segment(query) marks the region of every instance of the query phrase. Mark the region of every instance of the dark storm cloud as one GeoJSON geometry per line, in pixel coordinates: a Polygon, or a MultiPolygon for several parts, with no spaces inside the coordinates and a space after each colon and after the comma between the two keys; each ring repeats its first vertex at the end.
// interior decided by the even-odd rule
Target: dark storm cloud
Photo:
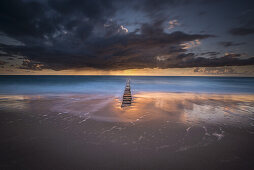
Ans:
{"type": "Polygon", "coordinates": [[[201,16],[206,15],[207,12],[205,11],[200,11],[199,13],[198,11],[198,16],[201,16]]]}
{"type": "Polygon", "coordinates": [[[181,67],[181,61],[183,61],[191,55],[183,53],[187,51],[181,48],[180,44],[186,41],[190,41],[198,39],[205,39],[213,36],[210,35],[188,34],[181,32],[174,32],[170,34],[165,33],[162,28],[162,22],[158,21],[151,24],[143,24],[140,30],[140,34],[130,33],[129,34],[117,31],[119,33],[107,38],[104,37],[95,39],[90,42],[87,42],[83,49],[76,48],[75,51],[63,48],[58,48],[59,50],[45,46],[36,47],[34,46],[21,46],[17,47],[9,46],[4,47],[5,51],[15,54],[20,53],[25,56],[29,61],[33,61],[37,63],[28,62],[29,64],[25,63],[25,67],[21,67],[35,69],[34,64],[43,64],[43,68],[48,68],[56,70],[69,69],[75,69],[85,67],[91,67],[101,69],[121,69],[142,68],[167,67],[165,66],[174,67],[181,67]],[[158,61],[157,56],[169,55],[167,54],[173,54],[169,58],[175,60],[175,62],[171,61],[170,62],[175,64],[168,65],[164,62],[158,61]]]}
{"type": "Polygon", "coordinates": [[[199,63],[200,66],[205,67],[211,67],[228,66],[235,66],[250,65],[254,65],[254,57],[246,59],[240,59],[241,54],[229,54],[231,55],[226,55],[222,57],[214,58],[209,58],[211,59],[206,58],[202,58],[200,57],[196,58],[192,61],[188,63],[190,66],[194,67],[196,62],[199,63]]]}
{"type": "Polygon", "coordinates": [[[3,61],[0,60],[0,65],[4,65],[8,62],[3,61]]]}
{"type": "Polygon", "coordinates": [[[238,27],[234,27],[228,31],[233,35],[238,36],[243,36],[247,35],[254,34],[254,17],[253,19],[254,13],[254,5],[253,1],[248,1],[247,6],[248,4],[248,8],[240,13],[240,14],[237,18],[238,22],[239,20],[239,25],[238,27]]]}
{"type": "Polygon", "coordinates": [[[229,41],[222,41],[224,42],[219,42],[219,44],[225,47],[229,47],[236,46],[244,45],[247,43],[241,42],[242,43],[237,43],[229,41]]]}
{"type": "Polygon", "coordinates": [[[41,37],[46,35],[49,36],[56,33],[56,32],[65,30],[77,33],[77,37],[79,32],[82,34],[90,34],[96,24],[104,24],[109,18],[113,16],[117,10],[119,11],[126,6],[132,7],[136,5],[139,9],[151,14],[155,11],[159,11],[162,9],[170,6],[186,4],[196,2],[203,3],[212,2],[215,0],[160,0],[156,1],[150,0],[143,0],[139,1],[131,0],[126,1],[108,0],[50,0],[46,1],[42,0],[0,0],[0,30],[9,35],[22,40],[25,41],[22,36],[41,37]]]}
{"type": "Polygon", "coordinates": [[[112,15],[113,11],[114,13],[112,2],[112,0],[95,0],[91,1],[87,0],[74,0],[76,1],[70,0],[49,0],[49,3],[50,7],[51,7],[63,15],[71,15],[75,13],[81,13],[85,16],[91,19],[95,19],[97,18],[101,19],[103,16],[107,16],[112,15]]]}
{"type": "MultiPolygon", "coordinates": [[[[207,53],[208,58],[202,58],[182,47],[182,43],[211,38],[215,36],[208,34],[187,34],[182,31],[170,32],[165,31],[165,23],[168,22],[167,17],[161,14],[166,7],[194,2],[187,0],[168,0],[152,1],[148,0],[136,1],[94,0],[54,0],[42,1],[0,0],[0,31],[9,36],[23,43],[25,45],[1,45],[1,49],[10,56],[24,56],[25,60],[20,68],[25,69],[37,70],[48,69],[58,70],[87,68],[88,67],[107,70],[113,70],[137,68],[156,68],[211,66],[240,65],[253,64],[253,59],[240,60],[235,56],[224,56],[216,59],[212,53],[207,53]],[[137,10],[142,11],[150,17],[148,21],[139,23],[139,26],[135,31],[131,32],[112,18],[129,4],[137,10]]],[[[206,3],[211,1],[196,0],[195,2],[199,2],[206,3]]],[[[237,44],[225,44],[233,46],[237,44]]]]}
{"type": "Polygon", "coordinates": [[[55,25],[54,19],[49,19],[46,15],[46,8],[39,3],[37,2],[29,2],[25,3],[19,0],[1,0],[0,3],[0,27],[1,31],[9,35],[16,36],[41,36],[45,33],[50,33],[55,31],[55,28],[54,23],[55,25]]]}
{"type": "Polygon", "coordinates": [[[239,36],[243,36],[251,34],[254,34],[254,26],[253,28],[239,27],[238,28],[234,28],[229,31],[232,35],[239,36]]]}
{"type": "Polygon", "coordinates": [[[231,54],[220,57],[213,58],[209,58],[197,57],[192,53],[186,53],[188,54],[183,54],[176,56],[172,58],[168,58],[163,64],[164,64],[162,68],[173,68],[177,65],[178,68],[193,67],[211,67],[230,66],[236,66],[249,65],[253,65],[254,63],[254,58],[244,59],[237,58],[241,56],[240,54],[231,54]]]}
{"type": "Polygon", "coordinates": [[[42,70],[44,67],[44,65],[37,62],[32,61],[25,59],[27,60],[24,60],[21,66],[21,67],[18,68],[22,69],[37,70],[35,71],[42,70]]]}
{"type": "Polygon", "coordinates": [[[206,55],[213,57],[219,55],[221,53],[212,51],[210,52],[201,53],[201,56],[206,55]]]}
{"type": "Polygon", "coordinates": [[[77,0],[73,1],[67,0],[53,0],[45,1],[49,3],[43,3],[39,1],[30,1],[26,2],[19,0],[1,0],[0,3],[0,30],[7,34],[25,42],[28,43],[30,42],[32,38],[45,38],[45,36],[54,37],[61,32],[65,31],[69,31],[73,33],[76,37],[74,38],[86,38],[91,32],[93,28],[94,24],[104,22],[105,18],[112,16],[115,10],[112,5],[111,1],[105,0],[77,0]]]}
{"type": "Polygon", "coordinates": [[[206,4],[210,3],[219,2],[219,0],[155,0],[141,0],[142,3],[143,1],[142,5],[139,5],[139,9],[144,9],[146,11],[153,13],[157,11],[157,12],[163,10],[163,9],[167,9],[169,7],[175,7],[183,5],[196,4],[206,4]]]}

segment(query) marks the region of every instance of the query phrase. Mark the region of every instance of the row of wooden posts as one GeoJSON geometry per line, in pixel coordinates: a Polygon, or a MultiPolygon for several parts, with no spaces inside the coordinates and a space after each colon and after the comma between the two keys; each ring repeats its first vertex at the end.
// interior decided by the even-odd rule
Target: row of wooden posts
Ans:
{"type": "Polygon", "coordinates": [[[122,103],[121,107],[123,107],[130,106],[132,101],[131,89],[130,85],[130,81],[129,78],[126,82],[125,90],[124,91],[122,103]]]}

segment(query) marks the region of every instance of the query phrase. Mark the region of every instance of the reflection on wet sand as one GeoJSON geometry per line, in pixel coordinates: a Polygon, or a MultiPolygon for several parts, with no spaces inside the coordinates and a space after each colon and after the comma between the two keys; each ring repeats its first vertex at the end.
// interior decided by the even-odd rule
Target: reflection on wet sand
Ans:
{"type": "Polygon", "coordinates": [[[243,169],[253,167],[249,155],[253,154],[254,130],[254,95],[197,94],[191,93],[135,93],[133,97],[132,105],[127,107],[121,107],[121,97],[106,95],[91,94],[69,95],[60,95],[0,96],[0,132],[3,136],[0,140],[0,149],[4,155],[11,155],[0,159],[2,165],[7,162],[7,166],[14,167],[13,162],[24,167],[24,169],[37,169],[42,166],[46,169],[54,168],[81,169],[118,169],[123,166],[127,169],[176,169],[188,167],[194,169],[228,169],[236,167],[243,169]]]}
{"type": "Polygon", "coordinates": [[[184,123],[197,123],[202,121],[212,123],[241,123],[242,125],[246,125],[246,121],[252,120],[254,109],[254,95],[240,95],[218,94],[205,94],[183,93],[138,93],[134,95],[133,105],[126,107],[121,107],[121,98],[119,97],[104,95],[66,95],[50,96],[46,95],[42,96],[38,95],[23,96],[23,95],[16,96],[12,95],[6,96],[0,96],[0,108],[4,109],[19,110],[27,111],[31,110],[38,112],[48,112],[67,113],[72,116],[85,117],[89,116],[92,119],[101,121],[124,122],[129,122],[145,120],[156,120],[154,119],[173,121],[184,123]]]}
{"type": "Polygon", "coordinates": [[[115,102],[113,112],[122,120],[134,121],[140,118],[144,119],[146,116],[146,119],[166,119],[169,121],[177,121],[183,123],[197,123],[202,121],[212,123],[240,123],[243,125],[249,125],[245,123],[248,123],[253,115],[252,114],[254,111],[254,95],[233,95],[211,94],[202,94],[180,93],[141,93],[134,95],[134,102],[132,106],[128,108],[122,109],[119,106],[118,101],[115,102]]]}

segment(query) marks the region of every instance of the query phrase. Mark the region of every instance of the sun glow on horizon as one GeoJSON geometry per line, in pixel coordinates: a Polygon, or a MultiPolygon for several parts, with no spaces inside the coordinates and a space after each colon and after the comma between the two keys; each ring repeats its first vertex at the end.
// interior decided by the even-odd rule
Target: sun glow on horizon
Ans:
{"type": "Polygon", "coordinates": [[[131,69],[121,70],[103,70],[91,68],[82,69],[68,70],[54,71],[56,70],[45,69],[36,71],[36,70],[15,69],[11,72],[3,70],[0,70],[2,76],[3,75],[96,75],[129,76],[244,76],[248,75],[249,77],[253,77],[254,75],[254,67],[251,65],[247,66],[237,66],[215,67],[204,67],[182,68],[169,68],[165,69],[155,68],[131,69]]]}

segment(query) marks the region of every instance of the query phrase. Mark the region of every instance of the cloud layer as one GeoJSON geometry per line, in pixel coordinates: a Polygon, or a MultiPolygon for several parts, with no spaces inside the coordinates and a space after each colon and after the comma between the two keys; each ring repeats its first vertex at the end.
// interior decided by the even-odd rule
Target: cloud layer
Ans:
{"type": "MultiPolygon", "coordinates": [[[[74,1],[68,0],[50,0],[46,1],[34,0],[0,0],[0,32],[5,36],[14,38],[18,43],[14,44],[2,43],[0,47],[8,56],[19,57],[24,57],[23,63],[19,68],[34,70],[50,69],[57,70],[92,68],[106,70],[117,70],[147,68],[169,68],[202,67],[229,66],[248,65],[254,64],[254,58],[241,58],[241,54],[222,55],[216,52],[207,52],[205,57],[189,50],[200,46],[203,40],[214,39],[216,35],[209,33],[187,33],[182,30],[178,31],[174,28],[181,25],[177,19],[168,20],[167,16],[164,12],[165,9],[185,3],[191,4],[194,1],[188,1],[162,0],[156,3],[149,0],[123,2],[112,0],[78,0],[74,1]],[[135,26],[131,25],[127,26],[127,21],[132,19],[130,14],[127,16],[126,25],[122,24],[126,21],[116,20],[120,12],[133,9],[137,10],[146,16],[146,20],[138,22],[135,26]]],[[[254,30],[247,28],[232,28],[229,33],[239,36],[252,34],[254,30]]],[[[246,43],[235,43],[228,41],[224,41],[220,44],[225,47],[244,45],[246,43]]],[[[213,1],[208,1],[196,0],[195,3],[210,3],[213,1]]],[[[6,64],[1,61],[2,65],[6,64]]]]}

